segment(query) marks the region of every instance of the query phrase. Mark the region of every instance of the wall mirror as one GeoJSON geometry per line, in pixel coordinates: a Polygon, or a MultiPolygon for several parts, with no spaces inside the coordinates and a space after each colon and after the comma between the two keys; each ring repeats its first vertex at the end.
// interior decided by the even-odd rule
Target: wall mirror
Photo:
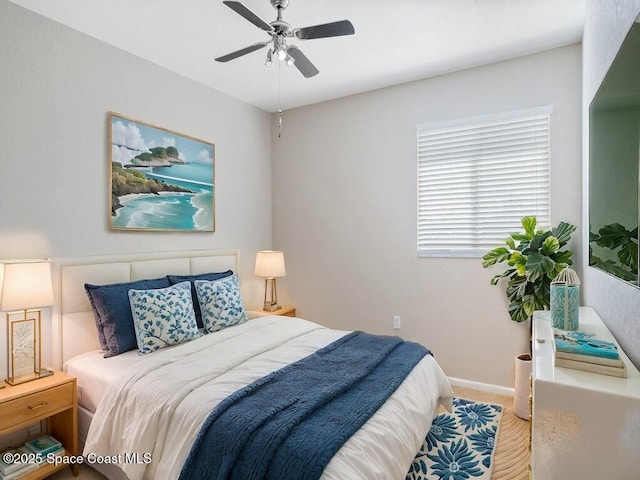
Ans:
{"type": "Polygon", "coordinates": [[[632,26],[590,106],[589,153],[589,219],[590,223],[589,264],[638,287],[638,254],[640,135],[640,24],[637,19],[632,26]]]}

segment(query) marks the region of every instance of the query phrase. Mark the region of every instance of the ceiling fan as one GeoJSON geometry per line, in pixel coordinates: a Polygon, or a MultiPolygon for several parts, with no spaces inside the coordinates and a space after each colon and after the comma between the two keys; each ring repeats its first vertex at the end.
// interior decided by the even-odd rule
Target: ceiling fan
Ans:
{"type": "Polygon", "coordinates": [[[270,44],[265,65],[271,66],[274,54],[278,60],[286,61],[289,66],[294,65],[307,78],[317,75],[319,71],[296,45],[287,45],[287,39],[294,37],[304,40],[349,35],[355,34],[355,30],[350,21],[345,20],[301,28],[294,28],[282,19],[282,11],[289,5],[289,0],[270,0],[271,4],[277,11],[277,19],[268,24],[257,16],[241,3],[237,1],[224,1],[223,3],[250,22],[268,33],[271,37],[269,41],[256,43],[250,46],[214,59],[219,62],[226,62],[263,48],[270,44]]]}

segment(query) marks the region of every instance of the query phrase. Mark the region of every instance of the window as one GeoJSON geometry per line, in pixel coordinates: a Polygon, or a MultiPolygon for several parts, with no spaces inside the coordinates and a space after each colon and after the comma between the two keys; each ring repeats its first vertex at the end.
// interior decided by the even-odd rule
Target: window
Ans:
{"type": "Polygon", "coordinates": [[[527,215],[537,216],[539,225],[548,225],[550,221],[549,182],[550,118],[551,110],[549,106],[453,122],[417,126],[418,163],[418,209],[417,240],[418,256],[447,256],[478,257],[502,243],[509,233],[521,230],[520,218],[527,215]]]}

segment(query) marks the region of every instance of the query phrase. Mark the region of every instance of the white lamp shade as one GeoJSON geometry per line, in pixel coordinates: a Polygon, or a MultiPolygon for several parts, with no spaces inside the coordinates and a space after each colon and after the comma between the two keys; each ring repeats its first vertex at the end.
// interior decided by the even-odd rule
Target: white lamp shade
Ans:
{"type": "Polygon", "coordinates": [[[53,296],[50,261],[23,261],[4,264],[4,276],[0,301],[0,311],[11,311],[53,306],[53,296]]]}
{"type": "Polygon", "coordinates": [[[271,278],[282,277],[286,276],[284,256],[282,251],[264,250],[266,251],[259,251],[256,256],[255,275],[260,277],[271,278]]]}

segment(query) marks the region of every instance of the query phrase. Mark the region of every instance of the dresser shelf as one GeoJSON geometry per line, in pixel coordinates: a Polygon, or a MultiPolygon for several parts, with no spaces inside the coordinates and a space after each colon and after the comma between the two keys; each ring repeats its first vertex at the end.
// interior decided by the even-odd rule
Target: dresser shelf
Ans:
{"type": "Polygon", "coordinates": [[[588,307],[580,307],[579,328],[596,334],[598,338],[616,343],[628,370],[628,378],[622,378],[554,366],[553,332],[548,311],[534,313],[532,382],[533,388],[532,433],[532,471],[534,480],[552,480],[609,478],[636,480],[640,471],[640,372],[634,366],[594,310],[588,307]]]}

